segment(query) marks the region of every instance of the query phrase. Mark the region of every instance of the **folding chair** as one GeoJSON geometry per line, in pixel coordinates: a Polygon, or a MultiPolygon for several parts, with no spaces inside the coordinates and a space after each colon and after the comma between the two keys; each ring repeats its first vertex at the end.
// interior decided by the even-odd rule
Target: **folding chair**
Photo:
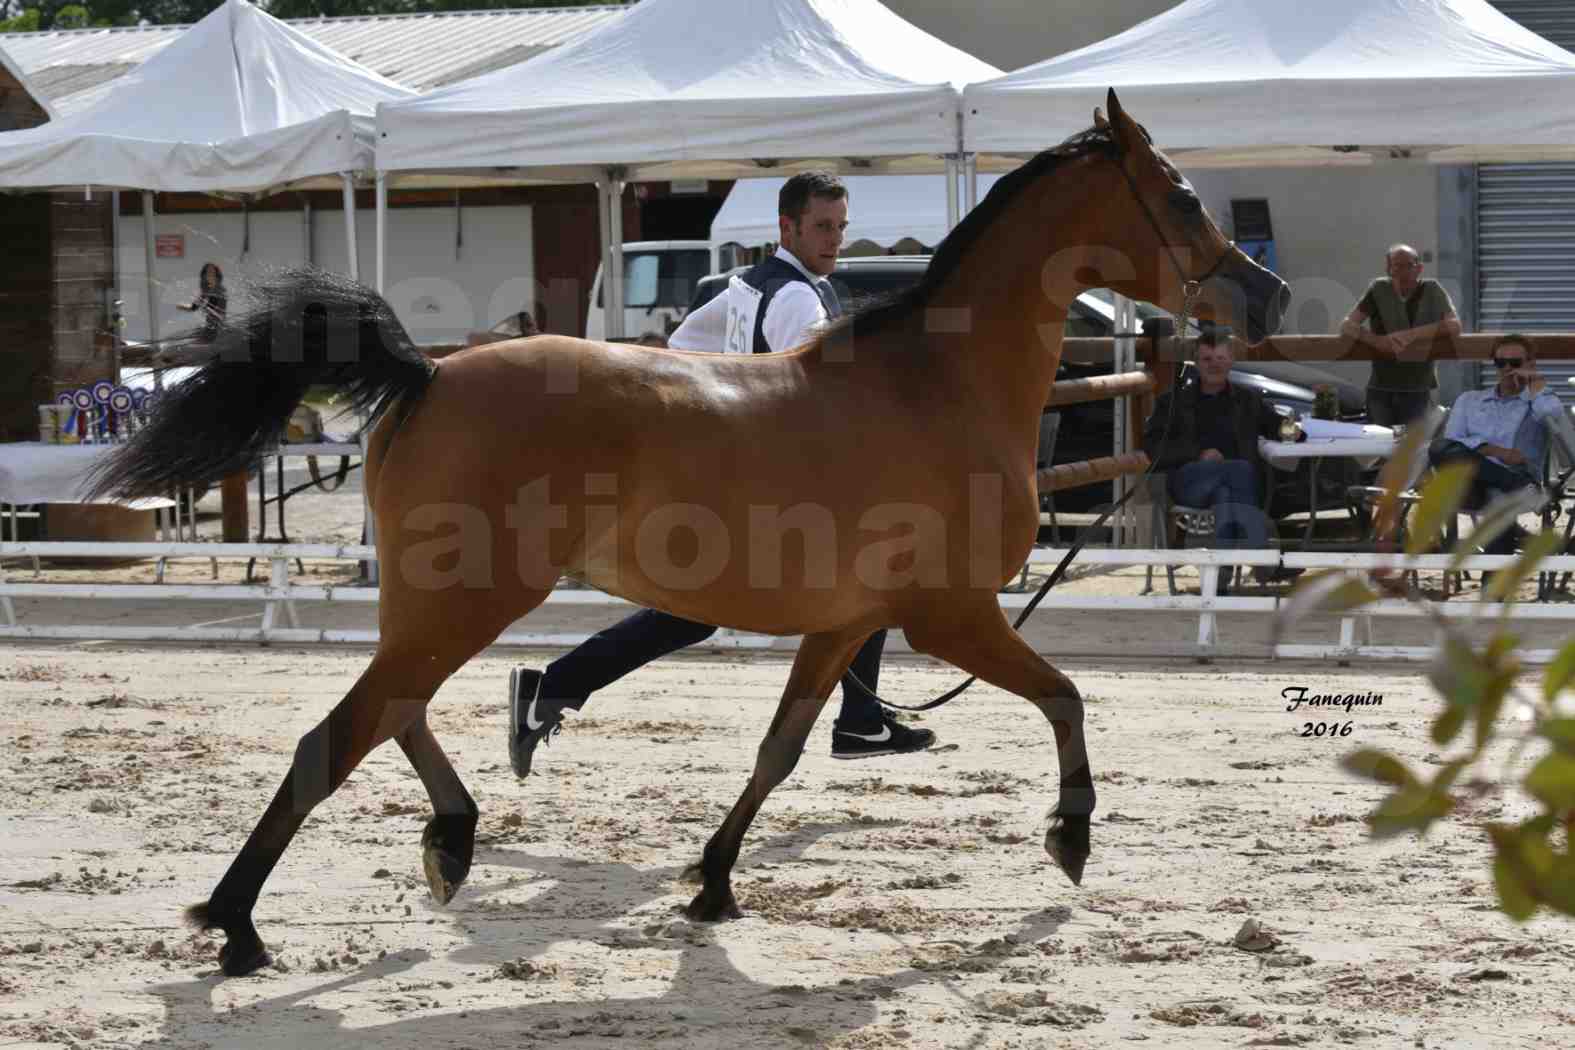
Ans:
{"type": "MultiPolygon", "coordinates": [[[[1185,549],[1187,536],[1213,539],[1216,529],[1215,512],[1210,508],[1195,507],[1170,502],[1167,485],[1167,474],[1155,473],[1148,476],[1147,497],[1151,508],[1150,527],[1156,549],[1185,549]]],[[[1169,563],[1165,566],[1169,594],[1179,594],[1174,578],[1175,566],[1169,563]]],[[[1152,593],[1154,566],[1146,566],[1144,594],[1152,593]]]]}

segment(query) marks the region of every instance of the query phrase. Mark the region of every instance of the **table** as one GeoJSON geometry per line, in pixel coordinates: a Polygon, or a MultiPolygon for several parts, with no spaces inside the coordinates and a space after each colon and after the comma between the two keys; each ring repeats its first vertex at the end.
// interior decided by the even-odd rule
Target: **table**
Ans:
{"type": "Polygon", "coordinates": [[[1318,470],[1325,458],[1352,458],[1365,468],[1374,462],[1393,455],[1397,440],[1390,428],[1369,425],[1361,427],[1360,433],[1345,437],[1319,438],[1309,437],[1306,441],[1291,443],[1259,439],[1260,454],[1275,469],[1294,471],[1297,460],[1310,458],[1309,481],[1309,515],[1303,538],[1304,550],[1310,546],[1318,512],[1318,470]]]}
{"type": "MultiPolygon", "coordinates": [[[[362,464],[348,464],[348,456],[362,457],[365,452],[359,443],[322,442],[318,443],[286,443],[267,450],[260,458],[257,479],[259,507],[259,522],[256,542],[291,542],[285,523],[285,507],[289,498],[312,487],[323,487],[324,478],[316,476],[310,481],[285,489],[283,462],[285,458],[306,458],[322,456],[340,456],[340,466],[328,476],[335,480],[330,492],[342,483],[349,470],[359,468],[362,464]],[[271,457],[276,463],[276,487],[274,496],[267,495],[267,461],[271,457]],[[275,504],[278,524],[278,537],[268,537],[268,507],[275,504]]],[[[246,579],[251,579],[254,560],[248,560],[246,579]]]]}
{"type": "MultiPolygon", "coordinates": [[[[89,474],[117,446],[110,444],[52,444],[37,442],[0,443],[0,504],[16,505],[90,502],[84,498],[89,474]]],[[[123,500],[103,498],[91,502],[112,503],[133,510],[158,510],[175,506],[174,500],[163,498],[123,500]]]]}

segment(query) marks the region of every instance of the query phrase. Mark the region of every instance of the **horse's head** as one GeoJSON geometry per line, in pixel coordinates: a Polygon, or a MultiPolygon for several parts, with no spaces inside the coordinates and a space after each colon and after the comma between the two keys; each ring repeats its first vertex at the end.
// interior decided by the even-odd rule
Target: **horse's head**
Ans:
{"type": "MultiPolygon", "coordinates": [[[[1225,314],[1244,324],[1249,343],[1276,333],[1291,299],[1289,289],[1277,275],[1252,261],[1223,235],[1184,176],[1152,144],[1147,132],[1123,110],[1113,89],[1107,94],[1108,119],[1096,108],[1094,115],[1096,127],[1109,131],[1116,147],[1115,163],[1119,165],[1130,192],[1118,194],[1130,209],[1128,227],[1140,243],[1146,238],[1152,242],[1152,250],[1134,253],[1134,286],[1160,289],[1158,303],[1174,311],[1181,306],[1184,284],[1193,280],[1203,283],[1203,300],[1218,314],[1225,314]]],[[[1135,298],[1154,298],[1139,293],[1135,298]]]]}

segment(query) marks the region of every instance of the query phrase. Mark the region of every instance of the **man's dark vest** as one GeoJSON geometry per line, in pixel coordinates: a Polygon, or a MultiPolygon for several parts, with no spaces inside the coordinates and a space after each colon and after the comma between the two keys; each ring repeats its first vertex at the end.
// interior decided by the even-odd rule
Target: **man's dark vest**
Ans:
{"type": "Polygon", "coordinates": [[[842,313],[841,304],[829,281],[812,281],[794,265],[772,255],[737,278],[760,294],[760,300],[755,312],[751,346],[754,353],[770,353],[782,348],[771,347],[764,333],[764,322],[772,300],[783,287],[795,282],[806,283],[815,292],[830,318],[838,318],[842,313]]]}

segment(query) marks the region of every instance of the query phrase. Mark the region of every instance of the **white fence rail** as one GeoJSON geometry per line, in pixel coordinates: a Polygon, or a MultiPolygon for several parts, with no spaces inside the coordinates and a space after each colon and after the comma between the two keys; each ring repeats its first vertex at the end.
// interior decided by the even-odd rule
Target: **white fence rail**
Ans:
{"type": "MultiPolygon", "coordinates": [[[[0,574],[8,560],[33,558],[254,559],[269,564],[269,580],[252,584],[138,584],[21,582],[0,577],[0,639],[236,642],[297,644],[376,643],[378,630],[303,627],[296,602],[377,602],[376,587],[293,582],[289,563],[299,558],[361,562],[376,559],[371,546],[325,544],[0,542],[0,574]],[[22,623],[14,604],[18,599],[42,599],[260,602],[262,621],[258,627],[22,623]]],[[[1129,566],[1192,565],[1201,573],[1202,595],[1101,596],[1051,592],[1039,606],[1046,609],[1197,612],[1196,656],[1206,658],[1218,653],[1220,613],[1275,613],[1283,599],[1276,596],[1212,596],[1220,568],[1229,565],[1344,570],[1361,574],[1373,569],[1445,571],[1452,560],[1447,554],[1410,557],[1395,554],[1285,553],[1275,550],[1124,550],[1083,549],[1073,564],[1129,566]]],[[[1423,610],[1409,601],[1387,598],[1339,619],[1339,640],[1326,644],[1282,644],[1265,648],[1264,655],[1287,658],[1420,660],[1434,655],[1434,646],[1378,645],[1373,640],[1373,620],[1423,617],[1423,610]]],[[[506,646],[570,646],[585,640],[586,634],[510,632],[494,643],[506,646]]],[[[1511,614],[1518,620],[1575,620],[1575,603],[1516,603],[1511,614]]],[[[545,604],[565,606],[626,606],[625,600],[590,590],[559,588],[545,604]]],[[[1496,619],[1504,608],[1496,603],[1456,602],[1433,606],[1449,620],[1496,619]]],[[[773,637],[723,630],[707,646],[760,650],[775,645],[773,637]]],[[[1463,563],[1470,570],[1506,568],[1515,557],[1480,555],[1463,563]]],[[[1046,570],[1060,561],[1065,549],[1036,548],[1028,562],[1046,570]]],[[[1545,559],[1543,571],[1575,572],[1575,555],[1545,559]]],[[[1010,612],[1030,602],[1032,593],[1002,593],[999,603],[1010,612]]],[[[1520,655],[1530,663],[1546,663],[1556,655],[1554,649],[1530,649],[1520,655]]]]}

